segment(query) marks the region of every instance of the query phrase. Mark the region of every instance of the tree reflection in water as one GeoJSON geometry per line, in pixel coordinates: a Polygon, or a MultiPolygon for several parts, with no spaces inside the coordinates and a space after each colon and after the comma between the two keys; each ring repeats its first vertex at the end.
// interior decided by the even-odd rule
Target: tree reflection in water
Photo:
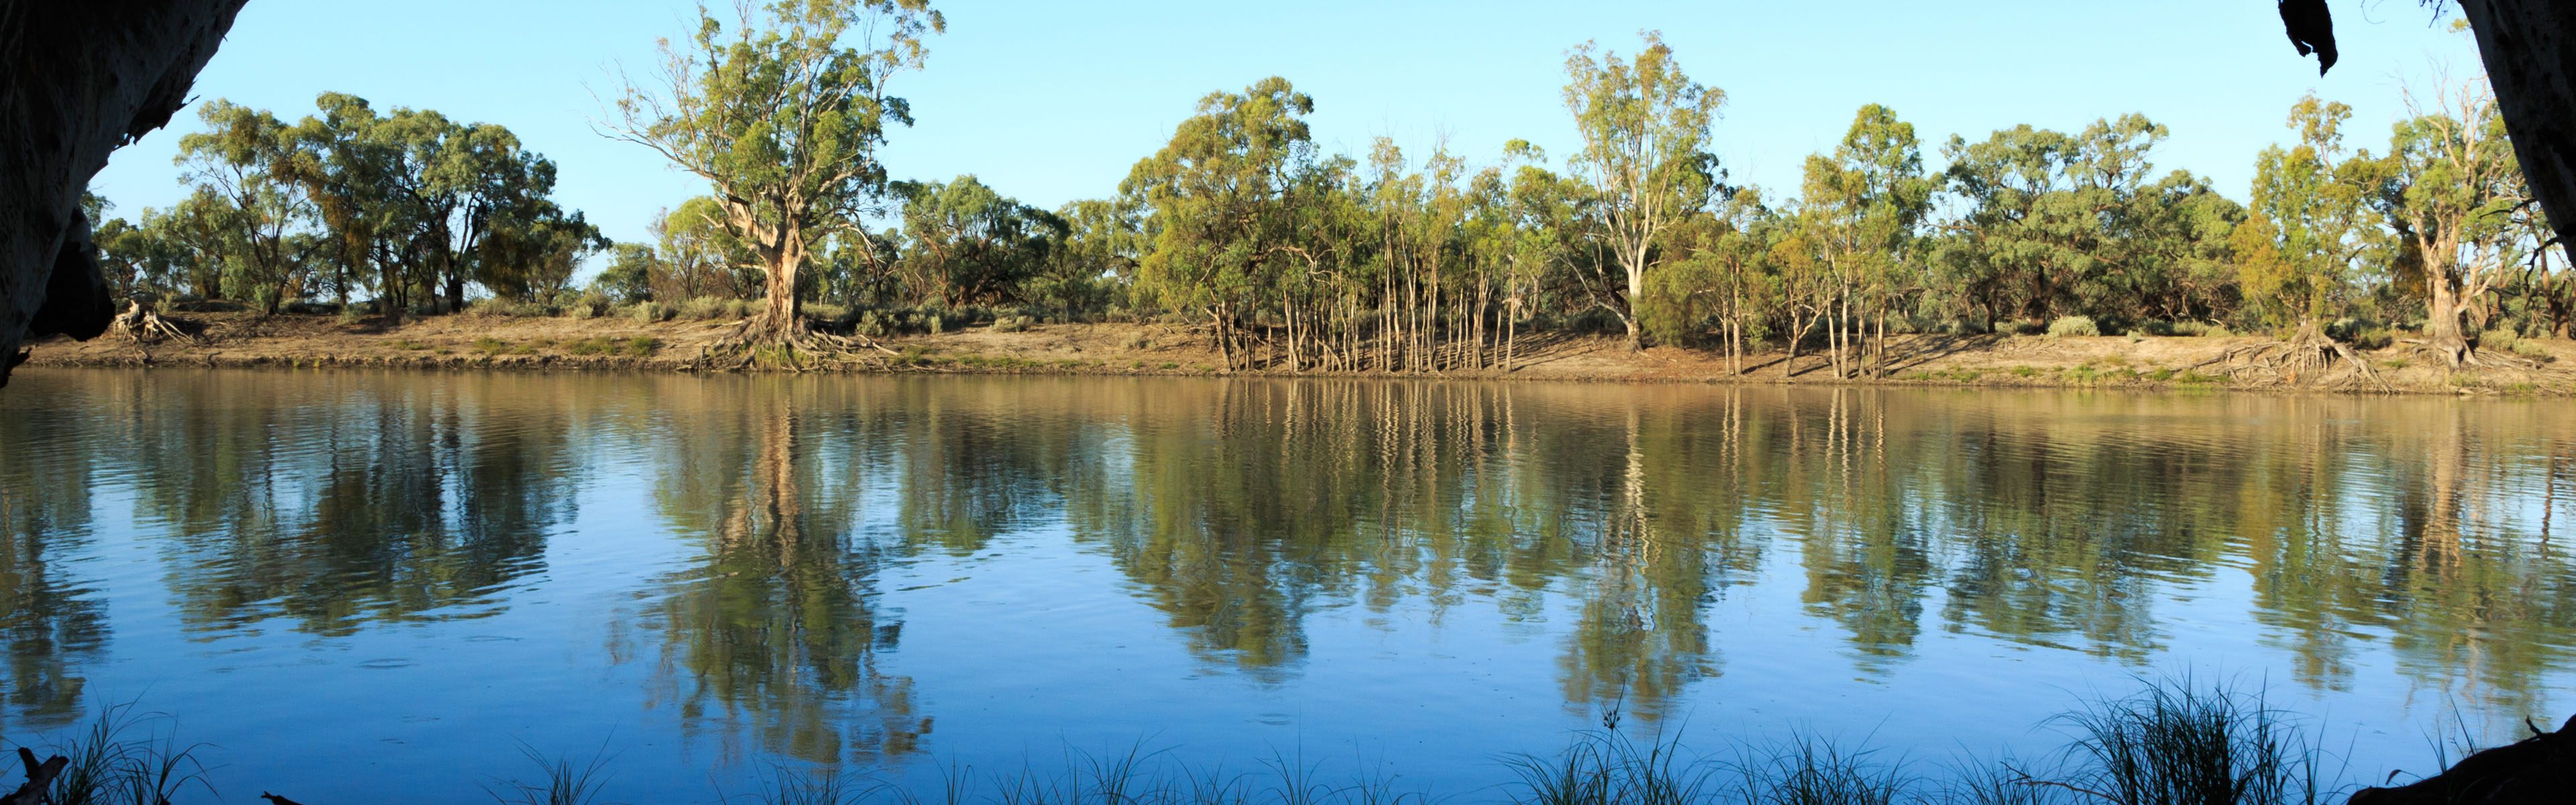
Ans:
{"type": "Polygon", "coordinates": [[[665,432],[656,497],[662,517],[676,532],[705,546],[691,569],[659,580],[660,598],[645,627],[663,632],[660,665],[665,697],[676,702],[689,731],[730,742],[748,738],[755,746],[727,745],[726,755],[740,758],[748,747],[822,763],[910,753],[933,725],[928,717],[916,717],[911,680],[879,672],[876,654],[897,645],[901,621],[876,611],[874,577],[888,547],[859,537],[853,529],[867,474],[859,464],[865,443],[846,432],[828,440],[808,437],[809,419],[838,419],[849,411],[817,411],[812,384],[767,378],[682,384],[658,399],[689,415],[690,427],[665,432]]]}
{"type": "Polygon", "coordinates": [[[1300,677],[1330,611],[1375,628],[1442,628],[1462,612],[1553,643],[1554,677],[1568,712],[1665,720],[1734,656],[1773,649],[1711,622],[1728,595],[1776,591],[1796,605],[1774,615],[1823,628],[1862,677],[1900,675],[1932,636],[1973,635],[2144,668],[2213,618],[2287,654],[2297,685],[2350,690],[2380,671],[2487,712],[2548,711],[2547,680],[2576,668],[2576,569],[2551,540],[2576,430],[2548,404],[2399,399],[1245,379],[555,377],[104,372],[56,385],[76,406],[0,405],[0,601],[10,717],[51,725],[81,711],[84,670],[110,649],[110,620],[77,560],[95,551],[100,507],[132,502],[137,542],[155,556],[182,626],[207,641],[273,624],[328,638],[381,624],[486,617],[510,607],[509,585],[543,569],[550,538],[582,521],[576,500],[628,495],[622,467],[640,471],[655,526],[681,538],[685,569],[651,578],[610,641],[654,660],[651,698],[734,749],[822,761],[913,753],[932,725],[896,660],[904,619],[878,588],[894,565],[959,560],[1013,540],[1057,539],[1107,558],[1123,582],[1098,594],[1134,596],[1203,667],[1274,683],[1300,677]]]}

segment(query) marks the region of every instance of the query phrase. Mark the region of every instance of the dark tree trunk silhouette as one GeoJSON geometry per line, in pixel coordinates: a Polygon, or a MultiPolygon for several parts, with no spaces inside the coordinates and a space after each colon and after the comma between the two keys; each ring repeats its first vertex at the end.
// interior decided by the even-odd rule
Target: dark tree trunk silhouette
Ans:
{"type": "Polygon", "coordinates": [[[24,359],[20,346],[26,339],[61,333],[87,338],[104,330],[112,313],[78,207],[79,198],[114,149],[166,124],[184,103],[195,76],[214,52],[245,0],[0,0],[0,167],[0,258],[0,383],[8,369],[24,359]]]}
{"type": "Polygon", "coordinates": [[[2460,0],[2460,5],[2474,31],[2481,55],[2517,156],[2528,183],[2559,238],[2568,242],[2576,231],[2576,4],[2560,0],[2460,0]]]}

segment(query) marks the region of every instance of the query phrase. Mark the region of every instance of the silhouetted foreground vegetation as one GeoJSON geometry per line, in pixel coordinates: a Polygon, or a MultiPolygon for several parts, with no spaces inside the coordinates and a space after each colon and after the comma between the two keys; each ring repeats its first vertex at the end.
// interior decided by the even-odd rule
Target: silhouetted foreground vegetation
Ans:
{"type": "MultiPolygon", "coordinates": [[[[1945,764],[1921,761],[1908,753],[1800,733],[1778,741],[1735,740],[1723,752],[1694,753],[1678,734],[1628,735],[1610,715],[1603,730],[1579,733],[1561,752],[1498,759],[1510,778],[1479,792],[1410,791],[1392,776],[1344,781],[1321,779],[1315,765],[1285,755],[1262,759],[1253,772],[1191,767],[1141,747],[1100,755],[1069,749],[1062,768],[985,772],[956,764],[940,768],[937,784],[926,789],[834,769],[772,768],[754,790],[723,797],[771,805],[836,805],[874,802],[1021,805],[1401,805],[1493,796],[1520,805],[1898,805],[2045,805],[2096,801],[2113,805],[2306,805],[2339,801],[2359,790],[2355,801],[2399,802],[2410,791],[2364,789],[2344,778],[2311,724],[2270,706],[2261,694],[2184,677],[2151,681],[2129,697],[2098,701],[2050,720],[2069,742],[2051,758],[1961,758],[1945,764]]],[[[213,796],[198,749],[151,731],[130,705],[108,708],[82,733],[50,748],[58,757],[41,764],[21,748],[34,781],[2,799],[10,805],[168,805],[193,791],[213,796]]],[[[522,746],[537,775],[496,779],[483,790],[502,803],[586,805],[616,793],[610,760],[554,758],[522,746]]],[[[2530,740],[2462,762],[2461,770],[2484,758],[2481,779],[2495,780],[2532,770],[2546,777],[2564,736],[2539,732],[2530,740]]],[[[302,805],[288,796],[261,792],[275,805],[302,805]]],[[[2451,795],[2485,790],[2459,786],[2451,795]]]]}

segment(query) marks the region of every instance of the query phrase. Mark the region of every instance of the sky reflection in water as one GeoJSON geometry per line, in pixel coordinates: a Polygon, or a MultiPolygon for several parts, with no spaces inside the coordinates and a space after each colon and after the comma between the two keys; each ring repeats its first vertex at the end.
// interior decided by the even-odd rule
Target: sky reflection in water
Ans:
{"type": "Polygon", "coordinates": [[[2042,719],[2145,675],[2190,672],[2270,686],[2272,703],[2318,718],[2366,777],[2429,759],[2427,736],[2456,716],[2487,741],[2510,737],[2522,716],[2562,719],[2576,646],[2576,568],[2559,545],[2576,431],[2549,401],[1242,379],[828,378],[26,370],[0,398],[0,737],[31,742],[119,701],[173,714],[182,740],[206,742],[227,798],[267,787],[311,801],[357,801],[387,789],[472,794],[484,774],[521,774],[513,740],[552,754],[611,753],[612,792],[739,792],[766,762],[856,763],[919,782],[944,760],[1006,770],[1142,745],[1200,765],[1298,757],[1452,792],[1502,780],[1501,753],[1548,750],[1616,708],[1624,730],[1684,729],[1707,744],[1798,729],[1901,747],[1918,758],[2056,746],[2042,719]]]}

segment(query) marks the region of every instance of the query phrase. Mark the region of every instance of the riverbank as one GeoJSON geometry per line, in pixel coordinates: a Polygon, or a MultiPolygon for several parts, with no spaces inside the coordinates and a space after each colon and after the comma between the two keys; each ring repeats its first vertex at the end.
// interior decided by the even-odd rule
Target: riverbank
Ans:
{"type": "MultiPolygon", "coordinates": [[[[1885,378],[1851,382],[1834,377],[1821,356],[1773,350],[1747,356],[1744,375],[1732,375],[1722,352],[1666,347],[1630,352],[1618,336],[1541,333],[1523,336],[1512,370],[1450,371],[1442,377],[1605,381],[2176,389],[2311,390],[2395,393],[2576,395],[2576,340],[2525,339],[2489,352],[2506,357],[2505,365],[2456,371],[2402,343],[2355,353],[2371,365],[2371,378],[2341,368],[2311,375],[2250,364],[2245,356],[2282,343],[2268,336],[2103,337],[1901,335],[1889,339],[1892,373],[1885,378]]],[[[202,342],[139,343],[114,332],[85,343],[56,338],[36,344],[28,365],[114,367],[381,367],[445,369],[697,371],[703,352],[736,324],[726,320],[683,320],[646,323],[625,319],[465,315],[349,322],[327,315],[191,313],[202,342]]],[[[988,326],[876,339],[891,353],[852,371],[1146,375],[1266,375],[1262,370],[1228,372],[1204,335],[1184,325],[1063,322],[1009,330],[988,326]]]]}

